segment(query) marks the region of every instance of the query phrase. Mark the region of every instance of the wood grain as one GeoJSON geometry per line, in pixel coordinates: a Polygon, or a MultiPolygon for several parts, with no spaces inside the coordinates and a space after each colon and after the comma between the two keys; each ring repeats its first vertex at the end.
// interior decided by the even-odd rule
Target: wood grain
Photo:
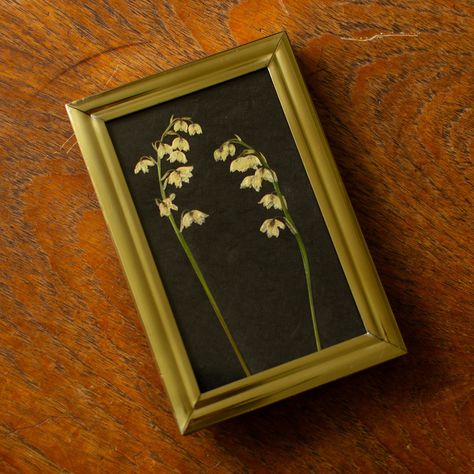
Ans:
{"type": "Polygon", "coordinates": [[[2,205],[0,227],[0,472],[178,472],[182,473],[309,472],[469,473],[473,464],[473,249],[473,169],[471,160],[473,131],[473,4],[469,1],[426,1],[234,0],[201,2],[197,0],[60,2],[3,0],[0,10],[1,41],[0,196],[2,205]],[[410,355],[187,437],[179,435],[90,182],[64,110],[64,103],[283,29],[288,32],[409,349],[410,355]]]}

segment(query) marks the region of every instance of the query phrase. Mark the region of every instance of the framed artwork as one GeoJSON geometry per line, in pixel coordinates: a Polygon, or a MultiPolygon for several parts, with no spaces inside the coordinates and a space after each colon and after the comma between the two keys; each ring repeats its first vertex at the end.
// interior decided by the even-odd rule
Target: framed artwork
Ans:
{"type": "Polygon", "coordinates": [[[404,354],[405,348],[293,54],[286,33],[280,33],[67,105],[67,110],[170,399],[181,433],[187,433],[404,354]]]}

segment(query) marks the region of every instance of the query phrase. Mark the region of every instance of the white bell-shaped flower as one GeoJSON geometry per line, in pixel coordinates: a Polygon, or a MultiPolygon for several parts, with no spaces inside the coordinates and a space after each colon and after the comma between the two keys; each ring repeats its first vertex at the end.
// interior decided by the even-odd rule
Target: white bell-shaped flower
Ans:
{"type": "Polygon", "coordinates": [[[281,200],[279,196],[273,193],[269,193],[269,194],[264,195],[258,203],[263,205],[266,209],[275,208],[273,209],[281,210],[282,208],[282,204],[281,200]]]}
{"type": "Polygon", "coordinates": [[[158,207],[159,207],[160,215],[161,217],[168,216],[170,215],[172,210],[178,210],[178,207],[172,202],[175,198],[175,194],[173,193],[166,198],[160,201],[161,200],[156,199],[155,201],[158,207]]]}
{"type": "Polygon", "coordinates": [[[236,171],[241,172],[245,172],[251,169],[255,170],[262,165],[258,157],[252,154],[248,154],[250,155],[241,156],[232,161],[230,165],[230,172],[234,172],[236,171]]]}
{"type": "Polygon", "coordinates": [[[173,127],[174,131],[177,132],[181,131],[186,132],[188,131],[188,125],[186,121],[181,119],[179,119],[174,122],[173,127]]]}
{"type": "Polygon", "coordinates": [[[169,144],[163,143],[161,142],[159,145],[157,150],[158,158],[161,159],[167,154],[169,154],[172,152],[172,148],[169,144]]]}
{"type": "Polygon", "coordinates": [[[199,210],[192,210],[183,214],[181,218],[180,231],[183,231],[183,229],[188,228],[194,223],[201,225],[204,223],[206,218],[210,216],[207,214],[199,210]]]}
{"type": "Polygon", "coordinates": [[[179,150],[175,150],[170,153],[170,154],[167,160],[172,163],[177,162],[185,164],[187,161],[186,155],[181,151],[179,150]]]}
{"type": "Polygon", "coordinates": [[[134,173],[137,174],[140,172],[147,173],[149,172],[149,167],[153,167],[155,164],[154,160],[150,157],[146,156],[147,157],[142,157],[136,164],[134,169],[134,173]]]}
{"type": "Polygon", "coordinates": [[[182,188],[182,183],[189,183],[189,179],[193,176],[192,174],[193,166],[187,166],[183,167],[179,167],[174,170],[170,171],[164,180],[165,185],[169,184],[173,185],[177,188],[182,188]]]}
{"type": "Polygon", "coordinates": [[[235,145],[234,144],[227,141],[222,144],[219,148],[215,150],[213,155],[216,162],[217,161],[226,161],[227,157],[230,156],[234,156],[236,151],[235,145]]]}
{"type": "Polygon", "coordinates": [[[267,219],[265,220],[260,228],[261,233],[266,233],[268,238],[274,237],[278,238],[280,233],[280,230],[284,230],[285,228],[285,224],[281,221],[280,220],[275,218],[270,218],[272,219],[267,219]]]}
{"type": "Polygon", "coordinates": [[[171,148],[174,150],[189,151],[190,148],[189,143],[185,138],[180,137],[176,137],[172,142],[171,148]]]}
{"type": "Polygon", "coordinates": [[[203,133],[202,130],[201,126],[197,123],[193,123],[188,126],[188,132],[190,136],[192,136],[196,134],[199,135],[203,133]]]}

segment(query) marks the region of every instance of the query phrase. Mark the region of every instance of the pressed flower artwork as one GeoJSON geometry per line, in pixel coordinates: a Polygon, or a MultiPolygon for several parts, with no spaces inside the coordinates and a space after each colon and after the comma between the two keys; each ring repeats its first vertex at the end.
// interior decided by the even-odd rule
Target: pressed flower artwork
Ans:
{"type": "Polygon", "coordinates": [[[363,324],[278,98],[267,70],[260,70],[107,122],[107,126],[142,227],[200,389],[205,392],[327,348],[365,333],[363,324]]]}
{"type": "Polygon", "coordinates": [[[290,212],[287,202],[281,190],[276,172],[272,169],[267,158],[262,153],[246,143],[237,135],[224,142],[214,153],[214,160],[219,161],[226,161],[228,156],[233,157],[236,152],[236,145],[240,150],[238,156],[230,162],[230,172],[252,173],[244,178],[240,184],[240,189],[251,188],[257,192],[261,191],[263,185],[266,181],[272,185],[273,192],[264,195],[258,203],[267,209],[272,209],[279,212],[277,217],[266,218],[260,227],[260,232],[266,234],[268,238],[279,238],[280,232],[288,228],[295,238],[302,260],[307,289],[309,305],[316,347],[317,352],[322,349],[315,310],[310,265],[306,248],[301,235],[290,212]]]}
{"type": "Polygon", "coordinates": [[[176,117],[172,115],[167,126],[161,134],[160,138],[151,144],[155,152],[155,156],[143,156],[139,159],[134,168],[134,174],[142,173],[147,174],[150,167],[156,167],[157,191],[159,195],[155,200],[160,216],[168,219],[179,243],[195,273],[224,332],[246,376],[250,376],[250,371],[224,318],[217,302],[185,237],[183,231],[193,224],[203,225],[209,215],[198,209],[185,210],[181,212],[179,227],[173,214],[179,210],[178,206],[174,203],[176,196],[174,192],[169,194],[168,187],[182,188],[183,184],[187,184],[193,176],[193,166],[189,165],[174,167],[174,163],[188,164],[188,159],[185,153],[190,151],[190,145],[184,135],[189,133],[189,135],[202,134],[202,128],[199,124],[192,121],[191,117],[176,117]],[[165,170],[166,162],[172,166],[165,170]]]}

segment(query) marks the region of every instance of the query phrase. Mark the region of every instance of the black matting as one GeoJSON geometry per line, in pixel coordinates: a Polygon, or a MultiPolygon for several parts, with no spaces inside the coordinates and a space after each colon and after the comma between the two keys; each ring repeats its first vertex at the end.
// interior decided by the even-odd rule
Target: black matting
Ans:
{"type": "Polygon", "coordinates": [[[147,174],[133,174],[134,165],[142,155],[154,155],[151,143],[159,138],[171,116],[188,116],[202,125],[204,134],[187,137],[192,149],[186,153],[190,165],[194,165],[194,177],[180,189],[174,190],[180,211],[186,209],[199,209],[210,215],[203,226],[194,225],[184,231],[187,240],[234,336],[252,372],[258,372],[314,352],[315,346],[301,258],[294,238],[287,228],[278,238],[269,239],[258,230],[266,218],[280,215],[279,211],[267,210],[257,203],[265,192],[272,192],[271,183],[265,183],[261,192],[238,188],[245,174],[229,172],[229,161],[216,163],[212,156],[214,149],[235,133],[264,154],[277,174],[289,208],[305,242],[311,263],[316,310],[323,348],[362,334],[365,330],[324,222],[268,72],[264,69],[226,82],[108,122],[107,126],[160,274],[201,390],[206,391],[241,378],[243,373],[207,299],[166,218],[160,218],[154,199],[159,193],[155,167],[147,174]]]}

